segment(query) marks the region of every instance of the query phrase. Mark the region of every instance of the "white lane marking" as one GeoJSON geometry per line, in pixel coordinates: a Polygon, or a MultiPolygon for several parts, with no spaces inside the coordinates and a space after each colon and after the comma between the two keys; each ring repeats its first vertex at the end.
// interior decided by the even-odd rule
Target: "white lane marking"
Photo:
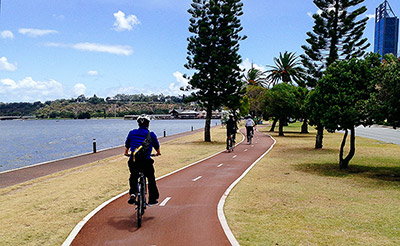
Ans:
{"type": "Polygon", "coordinates": [[[221,164],[220,164],[217,166],[218,168],[224,165],[223,164],[222,162],[221,164]]]}
{"type": "Polygon", "coordinates": [[[245,149],[244,152],[247,152],[248,150],[249,149],[245,149]]]}
{"type": "Polygon", "coordinates": [[[198,176],[198,177],[192,180],[194,182],[202,178],[202,176],[198,176]]]}
{"type": "Polygon", "coordinates": [[[237,155],[235,155],[232,157],[233,159],[237,157],[237,155]]]}
{"type": "Polygon", "coordinates": [[[166,205],[166,203],[172,198],[170,197],[166,197],[163,201],[159,206],[161,206],[161,207],[166,205]]]}
{"type": "Polygon", "coordinates": [[[254,147],[254,145],[250,146],[253,147],[254,147]]]}

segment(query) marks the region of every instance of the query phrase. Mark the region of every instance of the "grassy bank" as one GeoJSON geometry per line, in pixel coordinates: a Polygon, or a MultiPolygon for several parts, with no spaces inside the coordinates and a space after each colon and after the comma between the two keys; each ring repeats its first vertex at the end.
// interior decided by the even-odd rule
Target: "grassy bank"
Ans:
{"type": "MultiPolygon", "coordinates": [[[[228,198],[225,207],[228,222],[241,245],[389,245],[400,245],[400,163],[400,146],[357,137],[356,155],[350,163],[350,170],[343,171],[339,170],[338,155],[342,134],[324,134],[324,149],[314,150],[315,132],[310,134],[285,133],[286,137],[279,137],[274,132],[272,136],[278,141],[273,150],[253,168],[251,172],[237,185],[228,198]]],[[[299,132],[300,126],[284,129],[291,132],[299,132]]]]}
{"type": "MultiPolygon", "coordinates": [[[[61,245],[76,224],[90,212],[105,201],[127,190],[129,174],[125,157],[121,155],[44,177],[0,190],[0,245],[61,245]]],[[[219,127],[212,130],[213,143],[204,143],[202,133],[170,141],[161,146],[162,156],[157,157],[155,163],[156,173],[158,177],[208,156],[224,149],[225,145],[225,129],[219,127]]]]}

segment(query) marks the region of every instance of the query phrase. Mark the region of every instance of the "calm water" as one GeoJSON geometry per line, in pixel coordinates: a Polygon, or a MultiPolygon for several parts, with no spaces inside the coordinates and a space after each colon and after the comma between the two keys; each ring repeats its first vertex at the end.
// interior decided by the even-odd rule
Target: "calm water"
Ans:
{"type": "MultiPolygon", "coordinates": [[[[93,139],[96,139],[97,146],[97,150],[124,145],[125,139],[129,131],[137,127],[137,121],[117,119],[93,119],[89,120],[26,120],[0,121],[0,172],[13,169],[53,160],[69,157],[80,154],[92,152],[93,144],[93,139]]],[[[162,137],[165,128],[167,135],[190,131],[192,127],[195,129],[204,128],[205,120],[157,120],[150,123],[150,130],[156,133],[157,137],[162,137]]],[[[220,120],[214,120],[211,125],[220,124],[220,120]]]]}

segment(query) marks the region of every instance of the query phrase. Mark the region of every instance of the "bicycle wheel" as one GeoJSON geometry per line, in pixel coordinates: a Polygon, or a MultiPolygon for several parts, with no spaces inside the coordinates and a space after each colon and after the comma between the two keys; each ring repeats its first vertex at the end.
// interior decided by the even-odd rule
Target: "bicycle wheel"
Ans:
{"type": "Polygon", "coordinates": [[[227,152],[230,152],[231,141],[229,137],[227,139],[227,148],[225,148],[229,151],[227,152]]]}
{"type": "Polygon", "coordinates": [[[137,225],[139,229],[141,227],[142,219],[142,209],[143,205],[142,192],[142,188],[140,182],[138,184],[137,202],[137,206],[136,210],[137,216],[137,225]]]}
{"type": "Polygon", "coordinates": [[[143,177],[142,177],[140,182],[141,182],[142,189],[141,190],[141,200],[142,198],[141,214],[143,215],[145,211],[146,205],[146,179],[143,177]]]}

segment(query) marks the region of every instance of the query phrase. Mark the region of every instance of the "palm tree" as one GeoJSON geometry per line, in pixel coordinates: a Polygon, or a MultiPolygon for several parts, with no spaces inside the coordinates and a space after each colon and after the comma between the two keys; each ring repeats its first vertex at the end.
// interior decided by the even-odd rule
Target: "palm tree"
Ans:
{"type": "Polygon", "coordinates": [[[267,86],[265,74],[265,72],[260,71],[262,70],[257,69],[252,66],[244,77],[245,82],[249,84],[250,85],[259,85],[265,87],[267,86]]]}
{"type": "Polygon", "coordinates": [[[267,76],[270,86],[274,86],[276,84],[280,81],[287,83],[297,83],[300,87],[304,83],[302,77],[303,79],[304,71],[302,67],[301,68],[301,63],[295,53],[285,51],[283,55],[280,52],[279,58],[274,57],[275,66],[266,66],[272,69],[266,71],[270,74],[267,76]]]}
{"type": "MultiPolygon", "coordinates": [[[[266,65],[271,69],[266,71],[270,74],[267,77],[270,86],[272,87],[281,81],[285,83],[292,83],[290,84],[296,83],[300,87],[305,87],[305,79],[304,81],[305,74],[304,70],[301,66],[302,62],[298,60],[298,57],[295,53],[291,52],[285,51],[283,55],[280,52],[279,58],[274,57],[275,66],[266,65]]],[[[308,132],[307,119],[304,119],[302,130],[304,133],[308,132]]],[[[272,125],[270,131],[274,131],[274,129],[278,119],[275,118],[272,125]]]]}

